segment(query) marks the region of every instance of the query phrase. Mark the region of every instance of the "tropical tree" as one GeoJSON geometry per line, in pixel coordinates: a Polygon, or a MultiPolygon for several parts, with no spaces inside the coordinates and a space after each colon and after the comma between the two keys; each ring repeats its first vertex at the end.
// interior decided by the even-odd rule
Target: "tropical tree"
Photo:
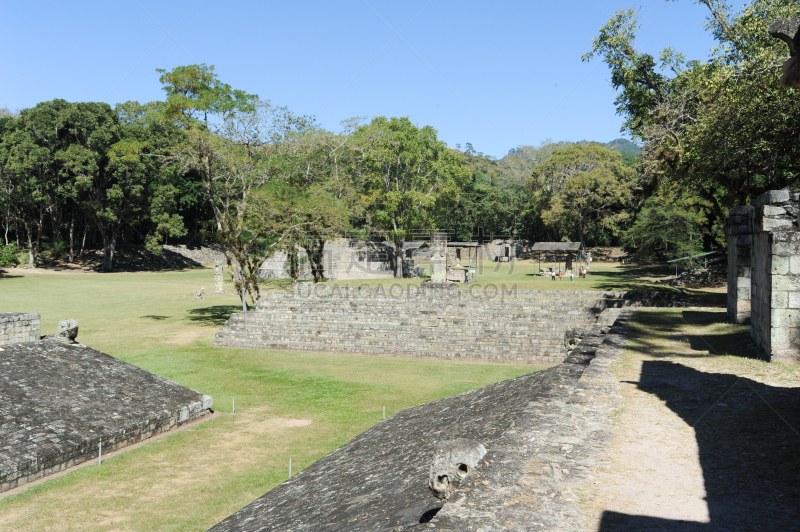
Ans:
{"type": "Polygon", "coordinates": [[[625,165],[620,154],[592,143],[573,145],[567,148],[554,151],[546,162],[534,168],[532,180],[533,202],[540,210],[543,222],[563,238],[576,239],[584,245],[588,231],[604,231],[616,235],[620,226],[629,216],[626,208],[631,196],[636,174],[635,170],[625,165]]]}
{"type": "Polygon", "coordinates": [[[706,26],[718,43],[707,61],[690,61],[669,47],[656,57],[636,49],[635,39],[640,23],[638,14],[630,9],[617,12],[601,30],[585,60],[600,56],[611,68],[613,85],[617,91],[617,110],[625,119],[623,128],[644,142],[641,187],[650,192],[676,187],[707,201],[718,220],[732,205],[745,203],[767,189],[798,185],[800,174],[800,145],[796,141],[800,110],[797,104],[797,90],[782,88],[778,82],[785,44],[770,37],[766,29],[775,19],[797,16],[797,5],[795,0],[754,0],[735,13],[724,0],[702,0],[709,11],[706,26]]]}
{"type": "Polygon", "coordinates": [[[437,131],[430,126],[419,128],[407,118],[391,118],[379,117],[355,130],[355,166],[357,185],[369,206],[369,220],[376,226],[388,232],[390,240],[395,244],[395,277],[402,277],[402,249],[409,230],[431,221],[431,211],[437,200],[447,198],[454,200],[458,197],[460,189],[469,182],[471,175],[461,154],[447,148],[445,144],[437,138],[437,131]]]}
{"type": "Polygon", "coordinates": [[[642,260],[667,260],[696,255],[702,251],[704,242],[703,213],[693,209],[691,205],[677,203],[661,196],[653,196],[647,201],[631,227],[623,235],[623,245],[632,251],[635,258],[642,260]]]}

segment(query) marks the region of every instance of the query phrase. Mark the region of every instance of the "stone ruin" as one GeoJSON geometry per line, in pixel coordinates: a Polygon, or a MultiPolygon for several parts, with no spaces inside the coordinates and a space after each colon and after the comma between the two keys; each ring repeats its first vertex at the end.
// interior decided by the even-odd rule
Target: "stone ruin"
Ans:
{"type": "Polygon", "coordinates": [[[403,287],[342,287],[322,285],[310,285],[299,291],[273,291],[264,293],[254,311],[233,314],[216,335],[214,346],[320,351],[404,357],[547,364],[559,364],[585,331],[609,326],[621,308],[643,306],[671,306],[679,304],[673,297],[662,293],[571,291],[541,291],[486,287],[478,289],[403,287]]]}
{"type": "Polygon", "coordinates": [[[790,56],[784,63],[782,67],[782,75],[780,79],[781,84],[788,88],[800,88],[800,18],[778,20],[771,25],[768,31],[772,37],[782,40],[788,45],[790,56]]]}
{"type": "Polygon", "coordinates": [[[800,364],[800,233],[798,229],[798,215],[800,211],[800,193],[784,190],[769,191],[754,199],[749,206],[739,206],[731,209],[725,225],[725,231],[728,238],[728,276],[727,309],[729,321],[736,323],[750,323],[751,336],[755,342],[760,356],[766,360],[800,364]]]}
{"type": "MultiPolygon", "coordinates": [[[[394,255],[394,247],[389,243],[338,238],[326,241],[323,251],[323,262],[324,276],[330,280],[375,279],[390,279],[394,277],[394,271],[392,267],[394,255]]],[[[287,252],[278,251],[265,260],[258,272],[258,277],[264,279],[289,279],[289,265],[287,252]]],[[[306,281],[313,279],[312,267],[305,249],[298,248],[298,258],[299,280],[306,281]]]]}
{"type": "Polygon", "coordinates": [[[581,530],[578,490],[597,467],[609,467],[602,458],[613,435],[609,422],[616,380],[607,372],[622,343],[627,314],[623,313],[609,329],[589,332],[568,358],[555,367],[400,411],[361,434],[210,529],[210,532],[250,532],[273,530],[300,532],[393,532],[411,530],[471,531],[581,530]]]}
{"type": "Polygon", "coordinates": [[[208,413],[213,403],[212,398],[141,369],[106,354],[77,343],[78,321],[61,320],[58,334],[41,337],[40,314],[0,313],[0,492],[5,492],[48,475],[97,458],[102,446],[103,455],[167,431],[208,413]]]}

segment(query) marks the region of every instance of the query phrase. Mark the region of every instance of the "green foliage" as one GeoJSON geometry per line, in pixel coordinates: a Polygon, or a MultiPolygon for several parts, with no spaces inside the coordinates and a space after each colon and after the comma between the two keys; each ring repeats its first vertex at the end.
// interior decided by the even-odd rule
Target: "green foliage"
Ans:
{"type": "Polygon", "coordinates": [[[18,256],[17,255],[18,251],[15,242],[10,243],[6,245],[0,244],[0,267],[10,267],[15,266],[19,264],[18,256]]]}
{"type": "Polygon", "coordinates": [[[657,196],[649,199],[639,214],[635,223],[624,233],[623,240],[625,247],[632,251],[637,259],[644,260],[668,260],[690,256],[701,253],[703,249],[704,230],[701,224],[701,220],[683,205],[670,204],[657,196]]]}
{"type": "Polygon", "coordinates": [[[632,189],[636,172],[623,164],[622,156],[597,144],[577,144],[567,148],[555,151],[546,163],[535,166],[531,183],[533,209],[540,211],[543,223],[554,229],[560,240],[576,240],[586,244],[587,233],[616,235],[622,223],[628,219],[626,208],[632,197],[632,189]]]}
{"type": "MultiPolygon", "coordinates": [[[[438,139],[436,130],[430,126],[419,128],[407,118],[392,118],[378,117],[355,131],[354,136],[356,154],[357,186],[365,197],[372,223],[388,231],[397,249],[401,249],[410,229],[431,223],[433,211],[437,201],[456,202],[463,187],[469,182],[470,174],[463,158],[458,152],[448,149],[444,143],[438,139]]],[[[395,277],[402,277],[402,262],[397,260],[395,277]]]]}
{"type": "Polygon", "coordinates": [[[208,114],[217,115],[224,120],[237,112],[253,111],[253,101],[258,99],[257,95],[248,94],[243,91],[233,89],[227,84],[221,82],[213,71],[214,65],[196,64],[177,67],[170,71],[159,69],[155,70],[161,74],[159,81],[164,85],[163,89],[167,94],[166,104],[163,111],[167,118],[185,120],[189,122],[197,122],[201,116],[207,126],[208,114]]]}
{"type": "Polygon", "coordinates": [[[707,61],[689,61],[669,47],[661,52],[657,60],[649,54],[637,51],[634,40],[640,23],[637,13],[632,10],[619,11],[601,30],[585,60],[598,55],[611,68],[613,85],[618,92],[617,110],[625,119],[623,128],[644,142],[642,186],[647,191],[681,189],[701,197],[709,203],[717,219],[722,218],[729,207],[745,203],[765,190],[800,185],[800,145],[797,141],[797,124],[800,120],[800,108],[797,104],[797,90],[783,88],[778,84],[780,58],[786,54],[785,45],[769,36],[767,28],[774,20],[798,15],[795,0],[753,0],[736,13],[722,0],[701,1],[709,10],[706,27],[718,42],[707,61]]]}

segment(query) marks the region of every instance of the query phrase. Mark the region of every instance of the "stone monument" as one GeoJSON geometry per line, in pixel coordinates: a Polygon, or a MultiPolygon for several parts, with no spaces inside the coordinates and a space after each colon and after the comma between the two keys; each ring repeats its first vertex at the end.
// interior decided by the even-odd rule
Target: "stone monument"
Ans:
{"type": "Polygon", "coordinates": [[[432,233],[431,240],[431,244],[433,251],[430,261],[431,267],[431,283],[437,284],[447,282],[447,265],[446,256],[447,234],[440,232],[432,233]]]}
{"type": "Polygon", "coordinates": [[[42,340],[51,340],[67,344],[78,344],[76,340],[79,329],[79,323],[73,319],[66,319],[60,321],[58,325],[58,334],[43,336],[42,340]]]}
{"type": "Polygon", "coordinates": [[[215,270],[214,277],[215,289],[213,293],[219,294],[224,293],[223,276],[223,261],[215,261],[215,270]]]}

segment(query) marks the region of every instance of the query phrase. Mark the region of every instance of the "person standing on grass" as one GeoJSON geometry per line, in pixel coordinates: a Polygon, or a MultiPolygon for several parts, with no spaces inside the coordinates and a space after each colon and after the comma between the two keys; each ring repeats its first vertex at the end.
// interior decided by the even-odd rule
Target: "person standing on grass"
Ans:
{"type": "Polygon", "coordinates": [[[559,267],[558,274],[558,280],[560,281],[562,278],[563,273],[561,269],[559,267]]]}
{"type": "Polygon", "coordinates": [[[556,272],[554,268],[551,272],[551,280],[554,281],[555,281],[556,272]]]}
{"type": "Polygon", "coordinates": [[[571,283],[574,279],[574,274],[573,270],[570,270],[569,272],[570,278],[571,283]]]}

